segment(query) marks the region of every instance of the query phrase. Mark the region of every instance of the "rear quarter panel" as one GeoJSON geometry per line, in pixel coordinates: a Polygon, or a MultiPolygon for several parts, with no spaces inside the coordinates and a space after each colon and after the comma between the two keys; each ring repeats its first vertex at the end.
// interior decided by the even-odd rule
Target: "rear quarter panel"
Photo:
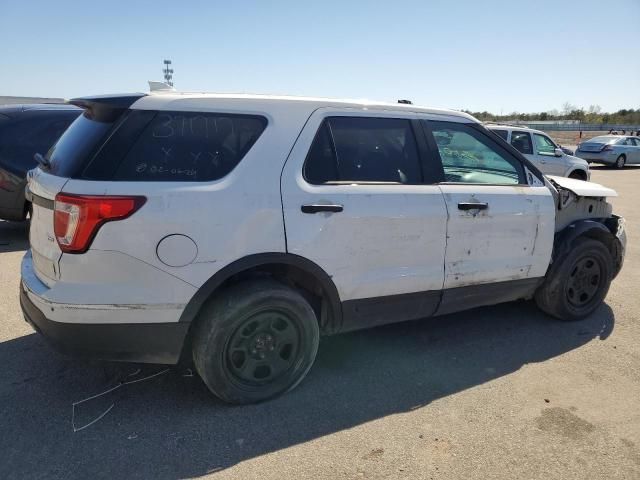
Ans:
{"type": "MultiPolygon", "coordinates": [[[[218,181],[208,182],[98,182],[70,179],[64,190],[71,193],[113,195],[143,195],[148,199],[143,207],[128,219],[102,225],[90,250],[113,250],[132,256],[181,279],[196,287],[200,286],[221,268],[242,257],[257,253],[286,251],[285,237],[280,192],[280,177],[283,166],[299,132],[310,113],[308,106],[290,108],[286,105],[252,105],[252,111],[241,111],[231,103],[227,104],[219,99],[194,101],[188,99],[164,104],[165,110],[240,113],[263,115],[268,121],[268,126],[252,148],[230,174],[218,181]],[[163,238],[175,234],[189,236],[197,245],[197,254],[192,263],[181,267],[172,267],[162,262],[157,255],[158,244],[163,238]]],[[[157,109],[156,105],[150,104],[149,109],[157,109]]]]}

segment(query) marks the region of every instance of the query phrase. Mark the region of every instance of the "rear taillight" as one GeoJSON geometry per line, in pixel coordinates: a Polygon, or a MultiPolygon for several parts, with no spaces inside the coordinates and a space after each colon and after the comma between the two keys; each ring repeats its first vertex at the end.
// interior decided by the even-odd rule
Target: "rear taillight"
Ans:
{"type": "Polygon", "coordinates": [[[146,198],[139,196],[105,196],[79,195],[60,193],[55,197],[54,218],[54,232],[60,249],[66,253],[83,253],[88,249],[100,226],[107,222],[124,219],[130,216],[145,203],[146,198]]]}

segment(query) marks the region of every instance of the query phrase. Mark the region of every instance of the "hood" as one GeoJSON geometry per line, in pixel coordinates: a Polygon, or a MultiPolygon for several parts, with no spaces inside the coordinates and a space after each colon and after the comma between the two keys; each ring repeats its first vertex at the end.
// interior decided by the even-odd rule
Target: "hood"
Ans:
{"type": "Polygon", "coordinates": [[[614,190],[596,183],[565,177],[555,176],[547,176],[548,179],[555,185],[559,187],[570,191],[576,195],[586,197],[617,197],[618,193],[614,190]]]}

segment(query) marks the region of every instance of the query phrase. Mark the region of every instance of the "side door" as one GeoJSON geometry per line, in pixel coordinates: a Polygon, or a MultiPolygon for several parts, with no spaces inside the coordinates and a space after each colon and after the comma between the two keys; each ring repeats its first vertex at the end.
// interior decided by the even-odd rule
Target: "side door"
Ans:
{"type": "Polygon", "coordinates": [[[533,147],[533,144],[530,132],[514,130],[511,133],[510,144],[521,153],[539,169],[544,173],[549,173],[545,171],[546,164],[540,161],[535,154],[533,147]]]}
{"type": "Polygon", "coordinates": [[[344,330],[424,317],[433,314],[439,302],[444,278],[444,261],[447,214],[443,196],[438,186],[429,183],[421,163],[420,151],[426,148],[419,122],[407,114],[381,111],[321,108],[311,116],[288,158],[282,173],[281,186],[287,245],[287,251],[313,261],[332,277],[343,305],[344,330]]]}
{"type": "Polygon", "coordinates": [[[444,195],[448,214],[444,288],[441,307],[438,312],[443,313],[519,298],[535,288],[539,279],[545,275],[550,260],[553,243],[555,219],[554,201],[549,189],[522,164],[519,158],[492,138],[479,125],[448,122],[424,121],[425,133],[436,160],[442,165],[443,178],[439,186],[444,195]],[[526,181],[530,175],[532,186],[526,181]]]}
{"type": "Polygon", "coordinates": [[[640,139],[636,138],[628,137],[624,143],[626,150],[627,159],[627,163],[631,164],[632,163],[640,163],[640,139]]]}
{"type": "Polygon", "coordinates": [[[555,156],[555,150],[557,147],[551,139],[545,135],[537,133],[533,133],[534,147],[536,162],[542,172],[546,174],[553,175],[563,176],[568,168],[564,156],[555,156]]]}

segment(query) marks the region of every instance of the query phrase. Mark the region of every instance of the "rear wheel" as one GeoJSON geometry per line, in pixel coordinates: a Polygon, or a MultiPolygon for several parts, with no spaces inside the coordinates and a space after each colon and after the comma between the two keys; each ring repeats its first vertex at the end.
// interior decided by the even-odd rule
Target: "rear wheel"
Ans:
{"type": "Polygon", "coordinates": [[[304,378],[314,362],[319,342],[319,330],[315,312],[300,293],[277,282],[269,280],[259,280],[244,283],[228,288],[206,305],[199,317],[193,340],[193,359],[198,372],[209,389],[223,401],[240,404],[260,402],[292,389],[304,378]]]}
{"type": "Polygon", "coordinates": [[[544,282],[539,288],[535,296],[536,303],[541,310],[561,320],[569,321],[582,319],[598,308],[606,296],[611,282],[613,271],[613,260],[607,247],[601,241],[583,237],[576,240],[568,254],[554,263],[549,270],[544,282]]]}
{"type": "Polygon", "coordinates": [[[615,164],[615,168],[620,169],[624,168],[626,162],[626,158],[624,154],[622,154],[617,157],[615,164]]]}

